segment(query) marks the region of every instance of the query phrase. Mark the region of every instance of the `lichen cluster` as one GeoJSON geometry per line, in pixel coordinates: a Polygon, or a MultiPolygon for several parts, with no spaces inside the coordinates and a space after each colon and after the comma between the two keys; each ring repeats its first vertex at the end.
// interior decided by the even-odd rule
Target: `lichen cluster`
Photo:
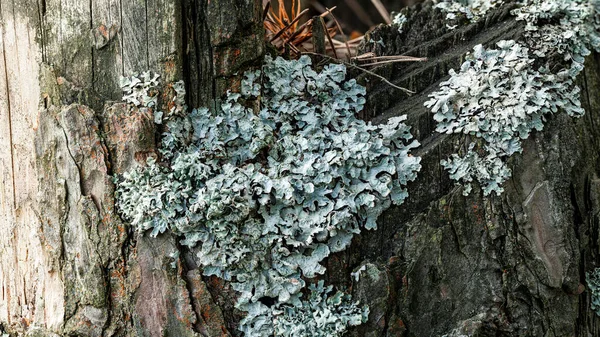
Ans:
{"type": "Polygon", "coordinates": [[[436,130],[441,133],[470,135],[475,138],[468,146],[466,153],[453,155],[442,163],[453,179],[464,184],[464,194],[471,192],[471,182],[478,181],[485,195],[495,192],[499,194],[503,192],[501,185],[512,173],[506,162],[511,155],[522,151],[521,142],[534,130],[541,130],[548,115],[560,111],[575,117],[581,116],[584,112],[580,105],[579,90],[575,83],[575,78],[582,70],[585,56],[590,55],[590,49],[600,50],[600,30],[599,1],[569,0],[556,0],[548,1],[532,0],[523,2],[512,12],[518,20],[526,21],[526,33],[521,41],[501,41],[497,43],[498,49],[487,49],[480,45],[476,46],[458,71],[450,70],[450,79],[440,84],[440,89],[430,95],[431,99],[424,104],[431,109],[438,124],[436,130]],[[563,68],[555,70],[557,55],[560,63],[567,63],[563,68]]]}
{"type": "Polygon", "coordinates": [[[342,337],[349,326],[356,326],[367,321],[369,312],[365,309],[359,309],[356,303],[351,302],[351,296],[340,291],[334,292],[332,286],[325,287],[322,280],[308,286],[310,292],[308,298],[297,303],[280,303],[273,310],[263,306],[257,309],[256,316],[247,318],[260,323],[265,319],[273,321],[273,330],[262,330],[258,331],[253,327],[247,324],[242,325],[247,336],[268,336],[272,335],[286,337],[306,336],[315,337],[342,337]]]}
{"type": "Polygon", "coordinates": [[[141,74],[128,77],[122,77],[120,81],[120,85],[124,94],[122,98],[124,102],[137,106],[152,107],[157,105],[158,96],[157,93],[159,82],[159,74],[153,74],[148,71],[141,74]]]}
{"type": "MultiPolygon", "coordinates": [[[[268,336],[274,333],[285,336],[339,336],[351,325],[356,325],[366,320],[368,308],[360,308],[342,293],[331,294],[332,289],[321,284],[311,288],[309,300],[303,299],[304,278],[312,278],[326,270],[320,263],[331,253],[344,250],[361,230],[376,228],[376,218],[393,203],[401,204],[407,196],[406,183],[416,178],[421,159],[409,154],[417,145],[404,122],[405,116],[390,119],[387,124],[374,126],[355,117],[365,104],[365,89],[353,80],[345,81],[345,66],[330,64],[319,73],[310,68],[310,58],[303,57],[296,61],[267,58],[261,71],[246,72],[240,93],[230,93],[218,109],[197,109],[188,113],[166,115],[167,132],[163,135],[160,150],[164,163],[159,164],[150,158],[147,166],[125,174],[117,187],[118,204],[122,214],[141,230],[151,230],[153,236],[168,230],[183,237],[182,244],[198,248],[198,258],[206,275],[216,275],[229,281],[240,294],[236,307],[249,313],[239,328],[248,336],[268,336]],[[263,303],[267,297],[276,303],[269,307],[263,303]]],[[[184,110],[182,86],[178,87],[177,109],[184,110]]]]}
{"type": "Polygon", "coordinates": [[[398,29],[398,33],[401,34],[402,34],[404,27],[404,25],[407,21],[407,17],[402,13],[398,13],[393,16],[393,19],[392,24],[396,26],[398,29]]]}
{"type": "Polygon", "coordinates": [[[588,288],[590,292],[591,303],[591,308],[596,314],[596,315],[600,316],[600,268],[597,268],[590,272],[586,272],[586,281],[588,288]]]}
{"type": "MultiPolygon", "coordinates": [[[[482,18],[490,9],[496,8],[503,4],[503,0],[441,0],[434,6],[447,13],[445,19],[454,22],[463,17],[467,19],[470,22],[476,22],[482,18]]],[[[447,24],[448,29],[453,29],[457,27],[457,25],[447,24]]]]}

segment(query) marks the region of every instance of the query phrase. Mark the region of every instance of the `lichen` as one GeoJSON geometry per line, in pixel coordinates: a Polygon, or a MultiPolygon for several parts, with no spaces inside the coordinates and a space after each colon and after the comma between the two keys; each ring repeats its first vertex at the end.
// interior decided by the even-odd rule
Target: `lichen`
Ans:
{"type": "Polygon", "coordinates": [[[352,303],[342,294],[329,298],[330,288],[314,288],[308,301],[302,299],[301,289],[305,287],[305,279],[324,273],[325,269],[320,263],[331,253],[347,249],[353,236],[362,230],[376,228],[376,218],[392,204],[401,204],[407,196],[405,185],[415,178],[420,166],[420,158],[410,155],[411,150],[417,146],[404,122],[406,116],[392,118],[384,125],[372,125],[355,117],[365,104],[365,89],[353,80],[345,81],[345,66],[329,64],[319,74],[312,69],[309,58],[303,57],[296,61],[267,58],[261,71],[246,72],[240,93],[230,93],[218,109],[201,108],[168,119],[160,148],[164,165],[149,159],[146,167],[137,169],[124,175],[117,188],[118,205],[123,215],[141,231],[150,230],[153,237],[168,230],[183,236],[182,244],[199,248],[198,258],[206,275],[216,275],[231,282],[240,295],[236,307],[249,313],[239,328],[249,336],[263,336],[295,326],[295,331],[312,337],[317,329],[334,336],[365,320],[367,311],[352,303]],[[260,101],[260,111],[254,111],[247,102],[260,101]],[[271,298],[276,303],[270,308],[260,300],[271,298]],[[330,320],[319,320],[327,312],[330,320]]]}
{"type": "Polygon", "coordinates": [[[399,33],[402,34],[404,26],[404,25],[407,21],[407,17],[402,13],[399,13],[393,16],[393,25],[397,26],[398,30],[399,33]]]}
{"type": "MultiPolygon", "coordinates": [[[[482,18],[490,10],[498,7],[505,2],[502,0],[440,0],[434,7],[437,8],[447,13],[446,15],[446,19],[456,24],[460,18],[464,16],[469,22],[476,22],[482,18]]],[[[453,29],[458,26],[455,24],[447,24],[448,29],[453,29]]]]}
{"type": "Polygon", "coordinates": [[[123,91],[123,101],[138,107],[142,106],[147,107],[153,107],[157,105],[158,93],[157,89],[159,82],[159,74],[152,74],[148,71],[138,75],[136,74],[129,77],[121,77],[120,81],[120,85],[123,91]]]}
{"type": "Polygon", "coordinates": [[[367,269],[367,267],[366,265],[362,265],[362,266],[356,269],[355,270],[355,271],[351,273],[351,277],[353,278],[355,282],[358,282],[360,279],[361,273],[367,269]]]}
{"type": "Polygon", "coordinates": [[[289,304],[281,305],[273,311],[274,330],[276,336],[289,337],[303,336],[320,337],[337,337],[341,336],[346,332],[347,326],[356,326],[366,321],[369,313],[368,308],[364,307],[363,309],[358,308],[357,304],[351,302],[351,296],[339,291],[334,293],[332,286],[325,287],[323,281],[320,281],[316,284],[309,285],[310,294],[307,300],[299,305],[289,304]]]}
{"type": "Polygon", "coordinates": [[[575,79],[582,69],[585,56],[590,55],[590,48],[600,50],[598,2],[553,0],[549,1],[524,1],[513,13],[520,20],[526,21],[526,32],[522,41],[501,41],[497,43],[498,49],[487,49],[480,45],[474,47],[473,53],[469,54],[458,72],[450,70],[450,79],[440,84],[440,89],[430,95],[431,99],[424,104],[433,111],[437,125],[436,130],[441,133],[470,135],[477,139],[469,144],[466,153],[452,155],[441,163],[450,173],[451,178],[464,185],[464,194],[471,192],[471,182],[478,181],[486,196],[492,192],[499,194],[503,192],[502,183],[512,175],[507,163],[509,156],[522,151],[521,142],[535,130],[540,131],[549,115],[561,111],[575,117],[583,115],[575,79]],[[568,62],[564,68],[550,71],[556,63],[555,56],[560,54],[561,62],[568,62]]]}
{"type": "Polygon", "coordinates": [[[586,281],[588,288],[590,292],[591,305],[591,309],[596,313],[596,315],[600,316],[600,268],[596,268],[591,272],[586,272],[586,281]]]}

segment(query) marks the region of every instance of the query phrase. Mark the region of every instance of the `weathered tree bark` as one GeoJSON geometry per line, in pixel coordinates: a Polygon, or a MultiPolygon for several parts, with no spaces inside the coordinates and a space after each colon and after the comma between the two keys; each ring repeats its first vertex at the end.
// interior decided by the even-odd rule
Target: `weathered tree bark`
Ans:
{"type": "MultiPolygon", "coordinates": [[[[190,106],[213,105],[227,89],[237,90],[240,72],[260,62],[264,49],[260,1],[244,0],[0,0],[0,234],[0,331],[20,336],[236,336],[241,313],[234,309],[235,293],[228,284],[214,277],[203,277],[192,253],[179,246],[177,238],[167,233],[154,239],[136,232],[115,213],[113,177],[154,155],[157,131],[149,108],[132,111],[120,101],[119,76],[148,70],[160,73],[164,84],[181,78],[186,81],[190,106]]],[[[405,36],[383,25],[365,39],[384,40],[385,48],[377,44],[366,45],[381,54],[403,54],[429,57],[428,63],[383,66],[377,72],[418,93],[411,98],[373,79],[368,82],[368,107],[362,117],[376,121],[407,113],[415,135],[422,144],[423,167],[406,203],[387,212],[379,221],[379,228],[355,239],[350,250],[328,257],[326,282],[351,287],[353,296],[371,307],[369,322],[351,331],[352,336],[439,336],[454,332],[477,336],[599,336],[600,323],[589,307],[589,293],[585,291],[584,273],[600,263],[599,239],[600,213],[600,97],[600,56],[590,56],[580,80],[585,117],[573,120],[560,113],[550,118],[544,130],[525,140],[523,154],[512,159],[513,176],[502,196],[485,198],[476,193],[464,198],[438,162],[464,145],[464,138],[436,135],[430,113],[422,106],[427,96],[473,46],[520,36],[523,27],[509,16],[509,6],[491,13],[486,19],[448,33],[443,16],[428,4],[412,8],[405,36]],[[349,277],[352,270],[366,264],[367,270],[357,283],[349,277]]],[[[165,99],[173,92],[165,85],[165,99]]]]}
{"type": "Polygon", "coordinates": [[[0,63],[0,228],[3,234],[0,240],[0,330],[20,335],[46,336],[221,336],[235,330],[236,320],[222,314],[197,268],[188,268],[184,259],[176,259],[177,268],[167,268],[173,261],[167,254],[179,251],[177,240],[168,234],[154,241],[134,232],[115,214],[112,175],[122,173],[155,152],[155,131],[150,110],[131,112],[120,100],[119,76],[149,70],[160,74],[164,83],[181,79],[188,83],[190,105],[211,105],[226,89],[235,86],[234,74],[263,55],[263,36],[260,3],[250,0],[202,1],[183,0],[29,0],[23,1],[1,0],[0,5],[1,28],[0,63]]]}

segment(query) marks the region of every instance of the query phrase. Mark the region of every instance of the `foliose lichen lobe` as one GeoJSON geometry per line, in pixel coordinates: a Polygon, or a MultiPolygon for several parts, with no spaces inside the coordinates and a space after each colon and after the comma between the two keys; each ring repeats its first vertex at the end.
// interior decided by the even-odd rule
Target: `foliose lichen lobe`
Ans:
{"type": "MultiPolygon", "coordinates": [[[[404,116],[392,118],[384,125],[372,125],[355,117],[365,104],[365,89],[353,80],[346,81],[345,66],[332,64],[317,72],[310,67],[310,58],[303,57],[296,61],[267,58],[261,70],[246,72],[240,93],[230,93],[217,109],[198,108],[187,114],[164,114],[167,130],[161,144],[162,164],[150,159],[147,166],[125,174],[117,187],[120,212],[141,230],[151,230],[153,236],[169,230],[183,237],[182,244],[199,249],[198,258],[206,275],[216,275],[229,281],[240,294],[236,307],[249,313],[239,328],[248,336],[267,336],[276,331],[281,336],[340,336],[349,327],[367,320],[368,308],[361,308],[346,295],[319,284],[311,287],[311,295],[307,300],[302,296],[305,280],[324,273],[325,269],[320,263],[331,253],[344,250],[361,230],[376,228],[376,218],[393,203],[401,204],[407,196],[406,184],[415,178],[420,166],[420,158],[409,154],[419,144],[412,138],[404,116]],[[264,297],[274,299],[275,305],[267,306],[263,302],[264,297]],[[260,109],[249,108],[251,100],[260,102],[260,109]]],[[[186,110],[179,91],[175,109],[186,110]]]]}
{"type": "MultiPolygon", "coordinates": [[[[464,15],[465,18],[472,22],[480,20],[490,10],[498,7],[505,2],[502,0],[441,0],[436,3],[435,8],[438,8],[446,12],[446,19],[450,21],[454,21],[460,16],[464,15]]],[[[456,28],[456,25],[452,25],[448,24],[447,26],[450,30],[456,28]]]]}
{"type": "Polygon", "coordinates": [[[591,294],[591,308],[596,314],[596,315],[600,316],[600,268],[597,268],[592,271],[586,272],[586,280],[587,286],[591,294]]]}
{"type": "MultiPolygon", "coordinates": [[[[580,104],[579,89],[575,83],[576,76],[583,70],[584,59],[592,50],[600,51],[600,1],[572,0],[527,0],[520,1],[517,8],[512,11],[517,20],[526,21],[524,37],[518,41],[501,41],[496,44],[497,49],[476,45],[458,71],[450,70],[450,79],[440,84],[440,89],[430,95],[431,99],[424,104],[431,110],[437,123],[436,131],[449,134],[463,134],[475,137],[464,154],[454,154],[440,163],[449,171],[451,178],[462,184],[464,194],[470,193],[472,181],[476,181],[481,185],[484,195],[503,192],[502,183],[512,175],[506,160],[512,155],[522,151],[521,142],[534,130],[542,130],[546,118],[552,113],[565,112],[574,118],[585,114],[580,104]],[[555,71],[557,61],[565,66],[555,71]]],[[[467,5],[453,1],[446,1],[438,3],[438,8],[456,13],[455,7],[474,6],[484,13],[491,8],[501,5],[501,1],[493,1],[484,6],[482,1],[470,1],[467,5]]]]}

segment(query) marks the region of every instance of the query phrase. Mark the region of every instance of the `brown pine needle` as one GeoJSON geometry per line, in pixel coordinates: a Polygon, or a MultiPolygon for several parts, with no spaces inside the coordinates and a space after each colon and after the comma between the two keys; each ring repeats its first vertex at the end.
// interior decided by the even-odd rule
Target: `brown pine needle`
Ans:
{"type": "MultiPolygon", "coordinates": [[[[302,25],[289,37],[284,42],[284,44],[289,44],[291,40],[301,33],[303,30],[305,28],[312,24],[312,18],[311,18],[302,25]]],[[[319,16],[322,17],[323,17],[327,15],[327,13],[324,13],[319,16]]],[[[335,6],[331,8],[330,11],[336,8],[336,6],[335,6]]],[[[310,36],[306,37],[309,38],[310,36]]]]}
{"type": "Polygon", "coordinates": [[[370,63],[362,63],[361,66],[372,66],[386,64],[392,63],[407,62],[417,62],[426,61],[426,58],[416,58],[411,60],[409,59],[398,59],[382,61],[378,61],[370,63]]]}
{"type": "MultiPolygon", "coordinates": [[[[337,54],[336,49],[333,42],[331,36],[331,34],[328,30],[327,34],[325,34],[329,42],[332,49],[333,53],[335,57],[335,58],[339,58],[337,54]]],[[[324,27],[325,27],[325,23],[323,19],[323,17],[319,17],[319,19],[324,27]]]]}
{"type": "Polygon", "coordinates": [[[308,26],[312,24],[312,19],[310,19],[302,25],[292,34],[284,41],[284,44],[289,44],[291,40],[297,36],[308,26]]]}
{"type": "Polygon", "coordinates": [[[393,55],[389,56],[373,56],[366,58],[369,60],[398,60],[417,61],[423,61],[427,60],[426,58],[401,55],[393,55]]]}
{"type": "Polygon", "coordinates": [[[280,36],[287,30],[300,20],[300,19],[302,16],[303,15],[309,11],[309,9],[306,9],[299,14],[299,15],[295,17],[295,19],[283,28],[268,41],[271,42],[278,38],[280,36]]]}
{"type": "MultiPolygon", "coordinates": [[[[346,47],[347,54],[347,58],[350,59],[352,55],[352,52],[348,43],[348,39],[343,30],[341,26],[336,18],[332,13],[330,9],[326,7],[326,10],[328,14],[332,17],[340,33],[344,38],[346,47]]],[[[337,54],[336,57],[337,59],[337,54]]]]}
{"type": "Polygon", "coordinates": [[[331,57],[330,56],[312,52],[305,52],[302,54],[306,54],[318,56],[326,58],[332,62],[340,63],[358,70],[363,72],[369,75],[377,78],[381,80],[385,83],[392,87],[404,92],[410,95],[414,94],[415,92],[405,88],[396,85],[392,83],[384,77],[366,69],[356,65],[331,57]]]}
{"type": "Polygon", "coordinates": [[[358,43],[364,39],[364,35],[362,35],[360,36],[355,38],[350,40],[350,41],[347,42],[351,43],[358,43]]]}
{"type": "Polygon", "coordinates": [[[296,11],[299,11],[301,6],[299,5],[301,4],[298,4],[298,8],[296,8],[296,3],[297,3],[296,1],[292,1],[292,6],[291,13],[292,15],[296,15],[296,17],[298,16],[298,12],[296,11]]]}
{"type": "Polygon", "coordinates": [[[268,15],[269,11],[271,7],[271,2],[272,1],[268,0],[263,11],[263,13],[262,17],[263,21],[265,21],[268,15]]]}
{"type": "Polygon", "coordinates": [[[385,7],[381,2],[380,0],[371,0],[371,1],[376,8],[379,13],[387,24],[391,24],[392,22],[391,18],[389,13],[385,7]]]}
{"type": "Polygon", "coordinates": [[[291,49],[294,53],[299,54],[300,54],[300,51],[295,45],[291,44],[287,44],[288,47],[289,45],[290,51],[291,49]]]}
{"type": "Polygon", "coordinates": [[[361,59],[376,57],[376,54],[372,52],[369,52],[353,57],[354,60],[363,60],[361,59]]]}

